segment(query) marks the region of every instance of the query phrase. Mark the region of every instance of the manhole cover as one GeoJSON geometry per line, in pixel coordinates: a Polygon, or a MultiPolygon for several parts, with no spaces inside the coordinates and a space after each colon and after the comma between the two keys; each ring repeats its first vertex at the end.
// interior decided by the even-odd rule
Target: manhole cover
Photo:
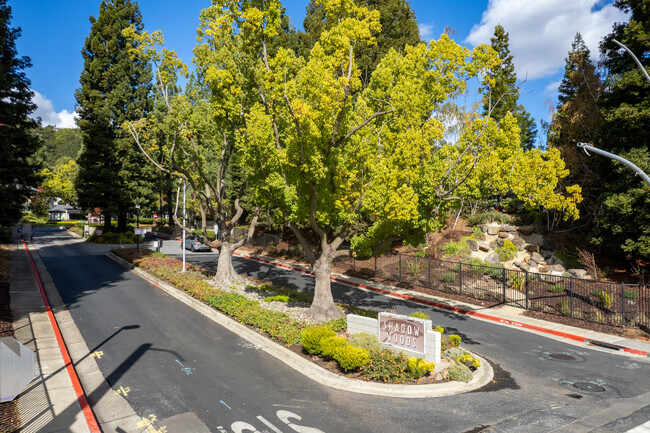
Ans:
{"type": "Polygon", "coordinates": [[[567,354],[561,353],[553,353],[549,354],[549,357],[556,360],[565,361],[575,361],[576,359],[575,357],[567,354]]]}
{"type": "Polygon", "coordinates": [[[577,382],[572,385],[576,388],[583,391],[596,392],[605,392],[606,390],[604,387],[590,383],[586,382],[577,382]]]}

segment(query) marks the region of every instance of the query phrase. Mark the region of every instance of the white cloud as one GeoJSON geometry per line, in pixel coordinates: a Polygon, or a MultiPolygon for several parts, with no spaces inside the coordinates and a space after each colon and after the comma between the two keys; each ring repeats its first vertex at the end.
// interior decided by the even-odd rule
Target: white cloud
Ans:
{"type": "Polygon", "coordinates": [[[469,44],[489,43],[496,24],[501,24],[509,35],[509,47],[514,60],[517,75],[520,80],[542,78],[558,72],[564,65],[564,60],[571,47],[571,43],[576,33],[580,32],[594,59],[599,56],[598,45],[602,37],[610,33],[614,23],[627,21],[627,15],[610,4],[603,5],[603,0],[546,0],[540,1],[518,0],[490,0],[487,9],[483,14],[481,23],[474,26],[467,39],[469,44]]]}
{"type": "Polygon", "coordinates": [[[555,81],[549,82],[545,88],[544,93],[550,95],[555,95],[558,93],[558,89],[560,85],[562,82],[562,80],[559,80],[555,81]]]}
{"type": "Polygon", "coordinates": [[[53,125],[60,128],[76,128],[75,118],[78,117],[76,112],[72,112],[72,113],[65,109],[57,113],[54,109],[52,102],[38,92],[34,90],[34,96],[33,101],[38,107],[32,115],[33,118],[40,117],[42,122],[43,126],[49,125],[53,125]]]}
{"type": "Polygon", "coordinates": [[[420,37],[423,41],[427,42],[433,39],[433,35],[434,25],[432,24],[425,23],[421,23],[418,25],[419,29],[420,37]]]}

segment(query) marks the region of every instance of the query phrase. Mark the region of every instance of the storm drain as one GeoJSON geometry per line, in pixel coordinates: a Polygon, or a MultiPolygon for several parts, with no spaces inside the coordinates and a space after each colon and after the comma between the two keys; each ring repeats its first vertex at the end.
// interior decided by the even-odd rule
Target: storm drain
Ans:
{"type": "Polygon", "coordinates": [[[564,353],[551,353],[547,356],[555,360],[562,361],[575,361],[576,359],[575,357],[564,353]]]}
{"type": "Polygon", "coordinates": [[[586,382],[577,382],[573,384],[574,387],[582,391],[595,392],[604,392],[607,390],[603,387],[592,383],[586,382]]]}

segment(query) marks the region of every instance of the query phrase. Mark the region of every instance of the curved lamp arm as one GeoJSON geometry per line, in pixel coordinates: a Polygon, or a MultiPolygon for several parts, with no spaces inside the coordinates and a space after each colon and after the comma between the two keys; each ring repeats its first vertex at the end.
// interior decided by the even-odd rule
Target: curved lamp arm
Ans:
{"type": "Polygon", "coordinates": [[[635,171],[643,180],[646,184],[650,185],[650,177],[642,170],[637,166],[631,162],[619,156],[605,151],[594,147],[587,143],[578,142],[577,146],[583,149],[589,155],[588,150],[615,160],[620,162],[635,171]]]}

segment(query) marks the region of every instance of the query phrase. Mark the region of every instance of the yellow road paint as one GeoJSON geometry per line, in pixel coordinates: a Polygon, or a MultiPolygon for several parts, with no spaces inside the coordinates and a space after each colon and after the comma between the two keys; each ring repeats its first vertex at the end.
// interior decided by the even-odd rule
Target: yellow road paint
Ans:
{"type": "Polygon", "coordinates": [[[122,396],[126,397],[130,391],[130,388],[128,387],[125,388],[123,387],[121,385],[119,389],[114,392],[119,395],[124,395],[122,396]]]}
{"type": "Polygon", "coordinates": [[[96,351],[91,354],[91,356],[97,358],[97,359],[101,359],[101,358],[104,354],[104,352],[102,351],[96,351]]]}
{"type": "Polygon", "coordinates": [[[153,424],[157,420],[156,415],[152,414],[147,417],[142,417],[140,422],[137,423],[135,427],[140,428],[146,427],[148,433],[166,433],[166,427],[161,427],[160,429],[156,429],[153,424]]]}

